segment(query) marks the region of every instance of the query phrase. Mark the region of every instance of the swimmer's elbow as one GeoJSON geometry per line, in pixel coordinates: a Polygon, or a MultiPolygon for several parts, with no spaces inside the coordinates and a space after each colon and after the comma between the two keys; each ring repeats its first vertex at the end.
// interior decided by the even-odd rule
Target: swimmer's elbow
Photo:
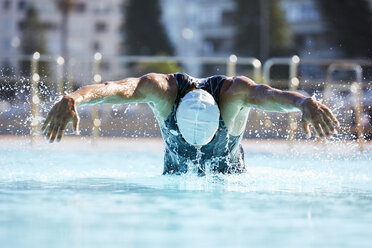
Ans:
{"type": "Polygon", "coordinates": [[[255,85],[246,96],[244,100],[245,104],[249,106],[250,107],[257,107],[259,108],[264,105],[271,101],[274,96],[273,88],[267,85],[255,85]]]}

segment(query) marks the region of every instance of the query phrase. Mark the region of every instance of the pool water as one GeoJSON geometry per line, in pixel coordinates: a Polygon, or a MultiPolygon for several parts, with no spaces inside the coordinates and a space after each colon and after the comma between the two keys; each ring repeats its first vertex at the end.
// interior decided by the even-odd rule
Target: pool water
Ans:
{"type": "Polygon", "coordinates": [[[372,247],[372,153],[327,155],[256,152],[245,152],[247,172],[240,175],[209,175],[201,177],[191,173],[179,176],[162,176],[162,153],[158,151],[115,151],[95,149],[89,150],[28,149],[0,148],[0,247],[7,247],[372,247]]]}

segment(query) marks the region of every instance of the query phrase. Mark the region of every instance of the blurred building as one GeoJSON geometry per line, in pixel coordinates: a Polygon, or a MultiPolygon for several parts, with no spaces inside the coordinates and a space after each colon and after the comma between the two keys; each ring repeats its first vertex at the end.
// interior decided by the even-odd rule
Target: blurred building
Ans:
{"type": "MultiPolygon", "coordinates": [[[[67,45],[69,56],[77,61],[72,67],[74,80],[86,83],[91,79],[91,63],[87,60],[91,60],[95,52],[100,52],[103,56],[101,71],[103,78],[118,78],[124,74],[119,63],[110,63],[105,59],[119,54],[122,40],[118,31],[123,19],[123,15],[121,7],[127,1],[119,0],[108,0],[104,1],[94,0],[74,0],[75,5],[69,16],[68,27],[68,38],[67,45]]],[[[231,21],[234,5],[233,0],[161,0],[163,12],[163,21],[176,51],[177,56],[228,56],[232,46],[232,38],[234,29],[231,21]]],[[[17,69],[17,61],[2,58],[6,57],[13,58],[20,54],[21,32],[21,23],[24,18],[27,9],[31,4],[37,9],[39,17],[43,24],[45,31],[47,50],[49,54],[55,57],[62,55],[61,32],[61,26],[62,16],[56,0],[0,0],[0,66],[7,64],[17,69]]],[[[199,75],[200,64],[195,63],[186,65],[188,73],[199,75]]]]}
{"type": "MultiPolygon", "coordinates": [[[[208,56],[228,56],[232,50],[233,42],[234,28],[232,19],[235,7],[235,2],[231,0],[162,0],[163,6],[164,22],[168,30],[171,38],[178,54],[184,56],[193,56],[197,55],[208,56]]],[[[282,9],[289,24],[297,46],[298,46],[301,56],[311,56],[334,57],[339,55],[337,48],[330,48],[325,25],[314,1],[312,0],[282,0],[282,9]]]]}
{"type": "Polygon", "coordinates": [[[329,58],[341,56],[341,51],[339,51],[337,47],[330,43],[325,24],[322,19],[319,11],[314,1],[312,0],[282,0],[282,4],[286,19],[290,26],[294,38],[294,42],[299,49],[299,57],[318,57],[329,58]]]}
{"type": "MultiPolygon", "coordinates": [[[[235,0],[162,0],[163,6],[163,18],[178,55],[185,56],[229,56],[233,50],[233,36],[234,34],[233,17],[235,6],[235,0]]],[[[294,39],[293,43],[300,57],[315,58],[336,58],[342,56],[342,52],[337,44],[332,44],[324,22],[314,0],[282,0],[282,9],[289,25],[294,39]]],[[[200,71],[200,64],[189,65],[188,70],[191,74],[198,75],[200,71]]],[[[371,7],[372,9],[372,0],[368,0],[371,7]]]]}
{"type": "MultiPolygon", "coordinates": [[[[122,19],[122,14],[120,6],[126,1],[120,0],[74,0],[72,9],[69,15],[68,22],[68,36],[67,45],[69,56],[80,61],[72,65],[74,79],[86,83],[91,79],[91,61],[95,52],[100,52],[106,57],[115,56],[119,52],[121,40],[118,32],[122,19]]],[[[61,32],[61,25],[62,15],[56,0],[0,0],[0,67],[5,63],[10,64],[17,69],[17,62],[11,59],[4,59],[4,57],[13,58],[20,54],[22,24],[27,8],[32,4],[36,9],[45,31],[47,53],[55,57],[62,55],[61,32]]],[[[120,67],[114,64],[110,64],[103,59],[101,69],[102,76],[120,72],[120,67]]]]}
{"type": "MultiPolygon", "coordinates": [[[[228,57],[232,52],[234,31],[233,18],[235,6],[235,0],[160,0],[163,12],[163,22],[175,49],[175,55],[193,57],[223,56],[228,57]]],[[[72,66],[74,79],[86,84],[90,81],[92,68],[91,61],[95,52],[100,52],[103,56],[101,72],[104,79],[118,79],[125,76],[122,65],[114,62],[109,62],[105,59],[119,55],[122,41],[119,29],[123,19],[122,6],[129,0],[73,0],[75,5],[69,16],[68,28],[69,32],[67,45],[70,56],[80,61],[72,66]]],[[[4,57],[13,57],[20,54],[22,20],[29,5],[34,4],[45,29],[48,53],[54,56],[62,55],[61,47],[61,25],[62,15],[56,4],[57,0],[0,0],[0,67],[9,64],[16,67],[14,60],[5,60],[4,57]]],[[[325,58],[341,56],[335,45],[329,43],[325,26],[313,0],[282,0],[282,6],[287,20],[290,25],[292,32],[300,57],[321,57],[325,58]]],[[[201,73],[201,67],[199,63],[184,64],[188,73],[197,76],[201,73]]],[[[368,0],[372,5],[372,0],[368,0]]]]}
{"type": "MultiPolygon", "coordinates": [[[[164,23],[173,42],[177,55],[184,56],[229,56],[233,50],[233,38],[234,34],[233,17],[235,6],[235,0],[162,0],[163,8],[163,15],[164,23]]],[[[327,38],[326,29],[319,12],[313,0],[282,0],[282,7],[285,17],[289,24],[295,41],[294,44],[299,50],[300,57],[334,57],[339,55],[336,47],[331,47],[327,38]]],[[[194,75],[199,75],[201,67],[199,63],[188,65],[187,71],[194,75]]]]}
{"type": "MultiPolygon", "coordinates": [[[[229,56],[231,52],[233,44],[234,27],[232,21],[235,5],[233,0],[161,0],[163,7],[163,20],[171,40],[174,44],[177,55],[189,57],[204,56],[229,56]]],[[[199,63],[196,63],[187,65],[187,71],[193,75],[199,75],[201,67],[199,63]]]]}

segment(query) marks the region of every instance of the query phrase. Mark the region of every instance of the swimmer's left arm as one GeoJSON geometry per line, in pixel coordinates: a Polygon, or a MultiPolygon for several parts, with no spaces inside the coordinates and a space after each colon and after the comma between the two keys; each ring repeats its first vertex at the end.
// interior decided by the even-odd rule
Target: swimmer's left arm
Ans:
{"type": "Polygon", "coordinates": [[[334,133],[339,123],[338,121],[329,108],[323,104],[309,97],[307,97],[297,92],[289,91],[284,91],[273,88],[267,85],[259,85],[245,77],[238,77],[233,80],[238,85],[234,88],[237,88],[236,92],[243,92],[240,96],[244,106],[258,108],[267,111],[282,112],[286,113],[287,112],[302,111],[303,114],[302,119],[303,128],[309,137],[312,136],[308,125],[312,125],[315,129],[319,137],[329,136],[334,133]]]}
{"type": "Polygon", "coordinates": [[[172,99],[172,94],[166,94],[174,91],[173,87],[169,87],[170,83],[169,75],[152,73],[138,78],[127,78],[120,81],[115,81],[99,84],[87,85],[70,94],[63,97],[60,101],[55,104],[49,113],[42,127],[42,131],[46,137],[50,142],[59,141],[62,137],[68,123],[72,122],[75,133],[78,134],[79,124],[80,119],[77,110],[77,105],[90,104],[124,104],[134,102],[143,102],[152,103],[160,113],[166,116],[168,110],[172,99]]]}
{"type": "Polygon", "coordinates": [[[129,78],[124,80],[115,82],[110,82],[99,84],[86,85],[72,93],[64,96],[60,101],[56,103],[50,111],[42,127],[42,131],[47,140],[54,142],[55,140],[60,141],[64,133],[68,123],[72,122],[75,134],[79,134],[79,126],[80,118],[77,109],[77,105],[88,104],[119,103],[124,102],[123,97],[119,97],[122,90],[129,100],[140,97],[132,97],[134,92],[139,80],[134,78],[129,78]]]}

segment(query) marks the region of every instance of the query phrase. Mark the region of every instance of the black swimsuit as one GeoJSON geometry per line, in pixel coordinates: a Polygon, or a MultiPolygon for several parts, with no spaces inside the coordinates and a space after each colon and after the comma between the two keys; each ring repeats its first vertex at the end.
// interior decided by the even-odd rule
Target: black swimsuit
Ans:
{"type": "Polygon", "coordinates": [[[245,171],[244,162],[244,154],[240,142],[242,138],[243,134],[239,136],[233,136],[228,134],[227,129],[221,117],[219,121],[219,127],[212,141],[206,145],[202,146],[198,153],[197,148],[187,143],[182,137],[178,128],[176,120],[176,111],[180,101],[192,84],[196,84],[197,88],[205,90],[213,96],[217,104],[219,104],[219,96],[220,90],[226,77],[224,76],[215,76],[203,79],[199,79],[193,78],[186,74],[182,73],[176,73],[174,74],[178,87],[178,94],[171,113],[165,121],[165,124],[161,126],[161,131],[165,144],[164,169],[163,174],[178,173],[184,173],[188,171],[188,165],[198,163],[198,173],[204,174],[206,169],[213,172],[232,173],[239,173],[245,171]]]}

